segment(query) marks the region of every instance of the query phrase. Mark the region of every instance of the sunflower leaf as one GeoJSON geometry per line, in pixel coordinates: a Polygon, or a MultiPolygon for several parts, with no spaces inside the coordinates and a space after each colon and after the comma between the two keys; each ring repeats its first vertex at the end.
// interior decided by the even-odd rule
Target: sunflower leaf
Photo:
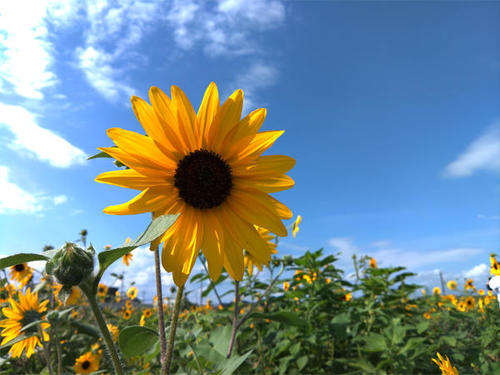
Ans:
{"type": "Polygon", "coordinates": [[[149,243],[157,238],[165,232],[175,222],[179,215],[164,215],[154,219],[145,231],[135,240],[125,244],[125,245],[114,249],[103,251],[98,254],[99,266],[99,271],[94,282],[95,288],[96,288],[101,278],[105,271],[111,264],[139,246],[149,243]]]}
{"type": "Polygon", "coordinates": [[[130,326],[121,330],[119,336],[119,341],[120,348],[124,355],[130,357],[142,355],[144,353],[155,346],[159,339],[158,333],[151,329],[139,326],[130,326]]]}
{"type": "MultiPolygon", "coordinates": [[[[100,152],[87,158],[87,160],[88,160],[99,158],[112,158],[109,154],[103,151],[100,152]]],[[[115,147],[117,146],[113,146],[111,147],[115,147]]]]}
{"type": "Polygon", "coordinates": [[[241,356],[234,354],[230,358],[223,361],[218,365],[218,369],[222,371],[220,375],[230,375],[234,373],[245,361],[251,354],[254,350],[250,350],[250,351],[241,356]]]}
{"type": "Polygon", "coordinates": [[[9,256],[0,259],[0,269],[1,269],[32,261],[43,260],[47,261],[50,258],[45,255],[32,253],[20,253],[9,256]]]}

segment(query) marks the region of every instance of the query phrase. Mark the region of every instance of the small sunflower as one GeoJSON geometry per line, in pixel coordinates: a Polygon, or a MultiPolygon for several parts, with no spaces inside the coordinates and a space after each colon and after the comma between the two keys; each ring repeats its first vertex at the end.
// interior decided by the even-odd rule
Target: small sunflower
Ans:
{"type": "Polygon", "coordinates": [[[439,367],[442,372],[442,375],[459,375],[459,373],[456,367],[452,366],[448,357],[446,356],[445,355],[446,359],[443,358],[440,354],[441,353],[437,353],[437,358],[438,356],[439,360],[432,358],[432,361],[439,367]]]}
{"type": "Polygon", "coordinates": [[[285,281],[283,284],[283,287],[284,291],[288,291],[290,287],[290,286],[289,282],[285,281]]]}
{"type": "Polygon", "coordinates": [[[137,287],[133,286],[129,288],[126,294],[132,300],[133,300],[137,297],[138,291],[137,287]]]}
{"type": "Polygon", "coordinates": [[[432,294],[435,295],[440,295],[441,293],[441,289],[438,287],[434,287],[432,291],[432,294]]]}
{"type": "MultiPolygon", "coordinates": [[[[264,262],[254,256],[249,252],[245,250],[244,261],[244,267],[248,269],[248,274],[251,275],[253,274],[253,270],[254,264],[261,272],[264,265],[268,265],[270,261],[264,262]]],[[[276,254],[277,252],[276,247],[277,249],[277,244],[273,240],[277,237],[272,235],[268,230],[256,226],[255,228],[259,234],[259,236],[263,239],[270,250],[271,254],[276,254]]]]}
{"type": "Polygon", "coordinates": [[[121,296],[119,291],[117,290],[115,293],[115,302],[118,303],[121,301],[121,296]]]}
{"type": "MultiPolygon", "coordinates": [[[[38,298],[38,293],[34,293],[28,288],[24,295],[21,290],[18,293],[19,302],[15,301],[12,297],[9,301],[11,306],[2,309],[2,313],[7,319],[0,321],[0,327],[4,327],[0,335],[4,337],[1,346],[16,338],[23,335],[32,336],[14,344],[8,352],[15,358],[21,356],[22,352],[26,349],[26,355],[28,359],[34,352],[37,345],[41,347],[43,346],[38,335],[38,326],[33,326],[22,332],[23,327],[33,322],[44,319],[44,313],[47,309],[48,300],[39,303],[38,298]]],[[[48,323],[40,323],[43,336],[43,341],[49,341],[49,336],[44,330],[51,325],[48,323]]]]}
{"type": "Polygon", "coordinates": [[[130,261],[131,261],[133,256],[132,252],[128,252],[130,253],[125,254],[122,258],[123,263],[128,267],[130,265],[130,261]]]}
{"type": "Polygon", "coordinates": [[[100,357],[96,355],[92,354],[92,352],[87,352],[76,359],[74,367],[75,374],[89,374],[99,370],[100,357]]]}
{"type": "Polygon", "coordinates": [[[13,284],[6,284],[5,286],[1,287],[0,288],[0,304],[7,303],[12,296],[12,294],[17,290],[16,288],[13,284]]]}
{"type": "Polygon", "coordinates": [[[152,315],[152,310],[149,308],[147,308],[143,310],[143,314],[145,318],[150,318],[152,315]]]}
{"type": "Polygon", "coordinates": [[[344,295],[345,302],[346,301],[350,301],[352,298],[352,293],[350,292],[344,295]]]}
{"type": "Polygon", "coordinates": [[[465,287],[465,290],[475,289],[475,287],[473,283],[473,280],[472,279],[468,279],[465,284],[464,289],[465,287]]]}
{"type": "Polygon", "coordinates": [[[377,263],[375,259],[376,258],[371,258],[369,264],[370,268],[377,268],[377,263]]]}
{"type": "Polygon", "coordinates": [[[470,296],[469,296],[465,299],[465,303],[467,310],[470,310],[474,308],[476,304],[476,301],[474,297],[470,296]]]}
{"type": "Polygon", "coordinates": [[[97,295],[99,297],[103,297],[103,298],[107,296],[108,292],[108,286],[104,284],[100,283],[98,284],[97,295]]]}
{"type": "Polygon", "coordinates": [[[10,267],[9,271],[11,280],[19,282],[22,286],[26,285],[31,279],[33,274],[33,272],[32,268],[27,265],[27,263],[22,263],[10,267]]]}
{"type": "Polygon", "coordinates": [[[452,280],[451,280],[447,282],[447,285],[448,289],[452,290],[456,290],[457,286],[457,285],[456,281],[452,280]]]}
{"type": "Polygon", "coordinates": [[[494,275],[495,276],[500,276],[500,264],[492,254],[490,257],[491,268],[490,269],[490,274],[494,275]]]}
{"type": "Polygon", "coordinates": [[[299,230],[299,224],[301,223],[302,219],[301,215],[298,215],[297,218],[293,224],[292,229],[292,235],[295,239],[297,233],[299,230]]]}
{"type": "Polygon", "coordinates": [[[123,317],[125,320],[129,320],[130,319],[132,315],[132,311],[128,309],[123,312],[123,317]]]}
{"type": "Polygon", "coordinates": [[[223,266],[234,280],[242,280],[244,269],[243,248],[262,263],[270,262],[271,253],[253,225],[263,227],[279,236],[286,237],[287,231],[282,221],[292,218],[292,211],[269,194],[289,189],[295,182],[285,174],[294,166],[295,160],[287,156],[263,154],[284,131],[259,131],[266,116],[266,109],[257,109],[240,120],[243,104],[243,92],[237,89],[221,107],[216,85],[212,82],[207,89],[197,114],[185,94],[176,85],[171,88],[172,99],[155,86],[150,89],[149,95],[152,105],[137,97],[132,97],[132,108],[148,136],[118,128],[108,129],[107,134],[118,147],[98,148],[128,167],[130,169],[107,172],[97,176],[96,181],[138,190],[140,194],[127,203],[104,208],[106,214],[124,215],[150,212],[156,217],[165,214],[180,214],[176,221],[153,245],[163,243],[162,264],[167,272],[172,272],[176,286],[184,286],[201,248],[207,260],[209,274],[212,280],[218,280],[223,266]]]}
{"type": "Polygon", "coordinates": [[[132,307],[132,302],[130,300],[126,300],[125,303],[126,308],[130,310],[132,307]]]}

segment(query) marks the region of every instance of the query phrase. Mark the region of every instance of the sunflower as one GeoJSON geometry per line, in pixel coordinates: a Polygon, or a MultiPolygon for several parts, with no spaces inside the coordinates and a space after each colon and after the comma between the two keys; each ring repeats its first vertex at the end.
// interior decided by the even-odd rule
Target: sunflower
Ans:
{"type": "Polygon", "coordinates": [[[490,261],[491,265],[490,274],[494,275],[495,276],[500,276],[500,264],[492,254],[490,257],[490,261]]]}
{"type": "Polygon", "coordinates": [[[95,355],[91,352],[87,352],[76,359],[75,363],[74,368],[75,373],[80,374],[89,374],[99,370],[100,357],[95,355]]]}
{"type": "Polygon", "coordinates": [[[132,311],[128,309],[123,312],[123,317],[125,320],[129,320],[131,318],[132,312],[132,311]]]}
{"type": "MultiPolygon", "coordinates": [[[[79,300],[81,296],[81,293],[79,288],[75,286],[71,286],[71,292],[67,299],[66,300],[66,305],[71,305],[76,304],[79,300]]],[[[57,301],[62,304],[62,302],[59,297],[60,290],[61,290],[63,285],[61,284],[56,283],[51,287],[53,287],[54,297],[55,295],[57,301]]]]}
{"type": "Polygon", "coordinates": [[[447,282],[447,286],[450,290],[454,290],[457,288],[457,284],[456,281],[452,280],[451,280],[447,282]]]}
{"type": "Polygon", "coordinates": [[[152,310],[149,308],[147,308],[143,310],[143,314],[145,318],[150,318],[152,315],[152,310]]]}
{"type": "Polygon", "coordinates": [[[289,282],[285,281],[283,284],[283,288],[285,292],[289,290],[290,286],[289,282]]]}
{"type": "Polygon", "coordinates": [[[0,288],[0,304],[2,304],[6,302],[8,302],[12,295],[16,290],[16,287],[12,284],[6,284],[5,286],[1,287],[0,288]]]}
{"type": "Polygon", "coordinates": [[[434,287],[432,291],[432,294],[435,295],[440,295],[441,293],[441,289],[438,287],[434,287]]]}
{"type": "Polygon", "coordinates": [[[137,297],[138,291],[137,287],[133,286],[128,289],[127,293],[126,293],[128,297],[132,300],[133,300],[137,297]]]}
{"type": "Polygon", "coordinates": [[[121,299],[120,291],[117,290],[115,293],[115,302],[118,303],[122,300],[121,299]]]}
{"type": "Polygon", "coordinates": [[[296,235],[296,234],[299,230],[299,224],[301,223],[302,219],[301,215],[298,215],[296,220],[295,221],[292,226],[292,235],[295,239],[296,235]]]}
{"type": "Polygon", "coordinates": [[[126,308],[130,310],[132,308],[132,304],[130,300],[126,300],[125,303],[126,308]]]}
{"type": "Polygon", "coordinates": [[[475,298],[471,296],[469,296],[465,299],[465,303],[467,310],[470,310],[474,308],[476,303],[475,298]]]}
{"type": "Polygon", "coordinates": [[[22,287],[23,286],[25,285],[31,280],[33,272],[32,268],[27,265],[27,263],[22,263],[10,267],[10,278],[12,281],[16,281],[20,283],[22,287]]]}
{"type": "Polygon", "coordinates": [[[123,263],[128,267],[130,265],[130,261],[131,261],[133,256],[132,252],[128,252],[130,253],[125,254],[122,258],[123,263]]]}
{"type": "Polygon", "coordinates": [[[371,258],[369,264],[370,268],[377,268],[377,264],[375,258],[371,258]]]}
{"type": "MultiPolygon", "coordinates": [[[[249,252],[245,250],[244,261],[244,267],[248,269],[249,276],[253,274],[253,270],[254,264],[261,272],[264,264],[267,265],[269,264],[269,261],[265,263],[260,261],[259,259],[255,257],[249,252]]],[[[271,254],[276,254],[277,252],[276,247],[277,249],[277,244],[273,240],[277,237],[272,235],[268,230],[256,226],[255,228],[270,250],[271,254]]]]}
{"type": "MultiPolygon", "coordinates": [[[[23,335],[32,336],[14,344],[9,351],[13,358],[20,357],[24,349],[26,349],[26,355],[29,359],[34,352],[37,345],[43,347],[42,343],[37,335],[39,332],[37,326],[32,326],[21,333],[21,329],[31,323],[45,318],[43,313],[47,310],[48,299],[40,303],[38,302],[38,293],[33,293],[29,287],[23,295],[22,290],[18,292],[19,303],[12,298],[9,300],[11,307],[6,307],[1,310],[7,319],[0,321],[0,327],[3,327],[1,334],[4,338],[0,345],[3,345],[16,338],[23,335]]],[[[49,341],[49,336],[44,330],[51,325],[48,323],[40,323],[43,336],[43,341],[49,341]]]]}
{"type": "Polygon", "coordinates": [[[468,279],[465,284],[464,289],[465,287],[465,290],[473,289],[475,288],[473,284],[473,280],[472,279],[468,279]]]}
{"type": "Polygon", "coordinates": [[[104,284],[100,283],[98,284],[97,295],[99,297],[106,297],[108,293],[108,286],[104,284]]]}
{"type": "Polygon", "coordinates": [[[126,203],[105,208],[104,213],[119,215],[152,212],[154,217],[166,214],[180,214],[175,223],[158,239],[154,241],[153,246],[163,242],[162,263],[166,270],[173,273],[173,279],[177,286],[184,286],[201,248],[207,260],[211,280],[217,280],[224,267],[233,279],[241,281],[244,271],[243,248],[262,263],[270,262],[271,253],[253,225],[263,227],[279,236],[287,236],[287,231],[282,221],[292,218],[292,212],[284,205],[268,194],[292,188],[294,181],[284,174],[294,166],[295,160],[287,156],[273,155],[261,156],[285,131],[272,131],[258,132],[266,116],[266,109],[257,109],[240,120],[243,104],[243,91],[237,90],[220,106],[217,86],[212,82],[207,89],[197,114],[185,94],[176,85],[171,88],[172,99],[155,86],[151,88],[149,94],[152,106],[140,98],[132,97],[132,104],[135,114],[148,136],[117,128],[109,129],[107,133],[118,147],[98,148],[128,167],[130,169],[107,172],[97,176],[96,181],[138,190],[140,194],[126,203]]]}
{"type": "Polygon", "coordinates": [[[119,334],[119,330],[118,327],[108,322],[107,327],[112,337],[113,341],[117,342],[119,334]]]}
{"type": "Polygon", "coordinates": [[[440,354],[441,353],[437,353],[437,358],[438,356],[439,360],[432,358],[432,361],[439,367],[442,372],[442,375],[459,375],[459,373],[456,367],[452,366],[448,357],[446,356],[445,355],[446,359],[443,358],[440,354]]]}
{"type": "Polygon", "coordinates": [[[350,301],[352,298],[352,293],[350,292],[344,295],[345,302],[346,301],[350,301]]]}

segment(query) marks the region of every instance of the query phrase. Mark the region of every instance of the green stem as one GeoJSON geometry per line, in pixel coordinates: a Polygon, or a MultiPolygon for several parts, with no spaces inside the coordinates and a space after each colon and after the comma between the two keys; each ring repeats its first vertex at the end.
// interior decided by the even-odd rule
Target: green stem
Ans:
{"type": "Polygon", "coordinates": [[[169,375],[170,373],[170,368],[172,360],[173,350],[175,339],[176,330],[182,297],[184,286],[178,288],[175,301],[170,327],[169,340],[168,338],[166,357],[166,374],[169,375]]]}
{"type": "Polygon", "coordinates": [[[45,349],[46,360],[47,364],[47,368],[50,375],[53,375],[53,369],[51,363],[50,343],[50,341],[45,343],[44,339],[43,330],[39,325],[38,330],[40,336],[40,340],[42,345],[45,349]]]}
{"type": "Polygon", "coordinates": [[[120,361],[118,353],[115,347],[110,333],[108,329],[97,302],[96,295],[88,290],[89,289],[85,287],[81,288],[88,300],[93,313],[95,318],[97,322],[112,360],[116,375],[123,375],[123,370],[120,361]]]}
{"type": "Polygon", "coordinates": [[[167,374],[167,365],[166,360],[167,356],[166,345],[165,324],[164,319],[163,302],[160,267],[159,254],[159,250],[157,246],[153,249],[154,254],[155,266],[157,297],[158,306],[157,310],[158,314],[158,325],[160,341],[160,352],[161,374],[167,374]]]}
{"type": "Polygon", "coordinates": [[[239,281],[235,281],[235,297],[234,310],[233,319],[232,332],[228,350],[227,357],[228,358],[230,358],[232,353],[234,343],[238,326],[238,316],[239,288],[239,281]]]}
{"type": "Polygon", "coordinates": [[[199,371],[201,375],[205,375],[204,371],[203,370],[202,366],[198,357],[195,350],[191,344],[189,344],[190,347],[193,353],[193,355],[197,364],[199,371]]]}
{"type": "Polygon", "coordinates": [[[358,267],[356,254],[353,254],[352,257],[355,270],[356,278],[356,284],[360,283],[359,282],[359,271],[358,267]]]}
{"type": "Polygon", "coordinates": [[[58,375],[62,375],[62,354],[60,340],[58,335],[57,334],[57,327],[54,327],[54,329],[52,331],[55,342],[57,355],[57,373],[58,375]]]}

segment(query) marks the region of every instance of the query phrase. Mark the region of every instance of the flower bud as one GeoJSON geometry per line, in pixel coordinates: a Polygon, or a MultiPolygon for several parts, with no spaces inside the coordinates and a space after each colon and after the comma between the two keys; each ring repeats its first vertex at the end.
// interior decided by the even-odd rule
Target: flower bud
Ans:
{"type": "Polygon", "coordinates": [[[59,249],[55,255],[46,263],[46,272],[51,275],[55,276],[59,283],[63,284],[65,286],[74,286],[80,284],[84,278],[88,276],[92,273],[94,265],[93,252],[84,250],[80,248],[74,243],[66,243],[63,247],[59,249]]]}

